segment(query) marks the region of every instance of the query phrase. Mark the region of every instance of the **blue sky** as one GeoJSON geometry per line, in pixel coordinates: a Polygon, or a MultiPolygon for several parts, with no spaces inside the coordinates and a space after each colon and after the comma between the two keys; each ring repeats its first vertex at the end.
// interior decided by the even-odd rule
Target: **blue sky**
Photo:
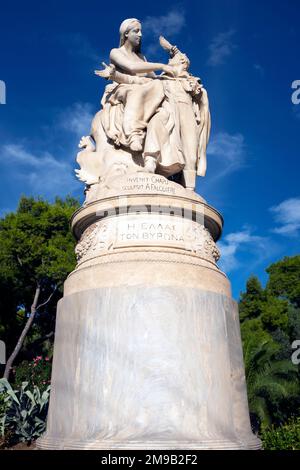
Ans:
{"type": "Polygon", "coordinates": [[[105,82],[92,73],[104,59],[107,63],[110,49],[117,46],[119,25],[126,17],[138,17],[143,23],[143,50],[149,61],[166,61],[166,55],[157,46],[159,34],[163,34],[190,56],[192,73],[201,78],[209,94],[212,118],[212,132],[208,152],[208,170],[206,178],[198,181],[196,191],[221,212],[226,222],[220,246],[223,254],[221,266],[230,277],[235,298],[243,290],[249,274],[256,274],[265,283],[264,269],[271,263],[285,256],[299,254],[300,214],[299,170],[300,166],[300,104],[292,104],[292,83],[300,78],[299,55],[300,33],[300,0],[277,1],[273,0],[223,0],[171,2],[149,2],[143,6],[141,1],[113,2],[83,1],[1,2],[0,55],[0,78],[6,85],[6,104],[0,104],[1,215],[16,208],[20,195],[41,195],[50,200],[56,195],[71,194],[82,199],[83,186],[74,177],[75,159],[79,137],[88,133],[92,116],[98,109],[105,82]]]}

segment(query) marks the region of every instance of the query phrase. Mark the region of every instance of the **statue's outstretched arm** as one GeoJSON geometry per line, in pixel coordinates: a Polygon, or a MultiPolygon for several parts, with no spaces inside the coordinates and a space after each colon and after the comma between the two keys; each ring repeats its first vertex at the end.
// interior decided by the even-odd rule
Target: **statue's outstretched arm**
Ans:
{"type": "Polygon", "coordinates": [[[120,68],[124,70],[129,74],[144,73],[152,72],[160,70],[164,71],[172,75],[172,67],[166,64],[158,63],[145,62],[141,61],[142,62],[136,62],[132,61],[126,57],[117,49],[113,49],[110,54],[110,59],[111,63],[120,68]]]}
{"type": "Polygon", "coordinates": [[[177,46],[172,45],[171,43],[164,38],[164,36],[160,36],[159,39],[160,44],[162,48],[166,50],[170,55],[172,57],[178,53],[180,52],[177,46]]]}
{"type": "Polygon", "coordinates": [[[103,64],[104,68],[103,70],[95,70],[95,74],[103,78],[111,80],[116,82],[120,84],[143,84],[153,79],[150,79],[152,78],[134,76],[118,72],[113,64],[107,65],[103,62],[102,61],[102,66],[103,64]]]}

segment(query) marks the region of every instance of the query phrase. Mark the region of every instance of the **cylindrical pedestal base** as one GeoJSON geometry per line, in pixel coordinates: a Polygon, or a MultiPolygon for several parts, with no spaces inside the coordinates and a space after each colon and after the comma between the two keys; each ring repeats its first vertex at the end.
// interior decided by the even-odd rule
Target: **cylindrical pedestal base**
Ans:
{"type": "Polygon", "coordinates": [[[251,432],[247,399],[237,304],[231,299],[230,286],[227,278],[216,265],[220,253],[215,243],[220,236],[222,228],[222,218],[218,212],[197,195],[164,178],[146,175],[121,178],[116,189],[76,212],[73,218],[73,231],[80,240],[76,248],[78,265],[65,282],[64,298],[58,304],[51,396],[46,434],[37,442],[40,448],[66,449],[260,449],[260,442],[251,432]]]}
{"type": "Polygon", "coordinates": [[[69,449],[73,448],[86,449],[234,449],[259,448],[260,443],[252,434],[250,428],[239,329],[238,313],[236,303],[223,295],[194,288],[149,287],[141,286],[93,289],[70,295],[60,301],[58,311],[51,397],[47,433],[39,442],[39,448],[69,449]]]}

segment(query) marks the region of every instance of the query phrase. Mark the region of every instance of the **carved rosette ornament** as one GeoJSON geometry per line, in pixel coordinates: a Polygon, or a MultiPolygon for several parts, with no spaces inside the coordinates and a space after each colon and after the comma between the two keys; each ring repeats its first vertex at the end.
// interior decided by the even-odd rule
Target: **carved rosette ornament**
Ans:
{"type": "Polygon", "coordinates": [[[220,258],[221,254],[208,230],[202,226],[197,227],[193,229],[191,240],[191,245],[192,251],[203,258],[207,258],[212,261],[216,263],[220,258]]]}
{"type": "Polygon", "coordinates": [[[75,251],[78,263],[87,258],[112,250],[113,246],[113,240],[109,231],[107,225],[102,222],[97,222],[86,229],[76,246],[75,251]]]}

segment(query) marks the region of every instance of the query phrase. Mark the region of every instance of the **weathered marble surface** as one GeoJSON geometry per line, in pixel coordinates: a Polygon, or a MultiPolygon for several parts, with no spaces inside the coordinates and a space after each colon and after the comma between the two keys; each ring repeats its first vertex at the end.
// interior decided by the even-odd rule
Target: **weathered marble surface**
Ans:
{"type": "Polygon", "coordinates": [[[183,449],[196,448],[256,448],[260,442],[253,437],[250,428],[241,347],[237,305],[226,296],[193,288],[153,287],[138,285],[134,287],[115,287],[92,289],[67,296],[59,303],[56,333],[51,399],[47,432],[39,444],[41,448],[140,448],[183,449]]]}

